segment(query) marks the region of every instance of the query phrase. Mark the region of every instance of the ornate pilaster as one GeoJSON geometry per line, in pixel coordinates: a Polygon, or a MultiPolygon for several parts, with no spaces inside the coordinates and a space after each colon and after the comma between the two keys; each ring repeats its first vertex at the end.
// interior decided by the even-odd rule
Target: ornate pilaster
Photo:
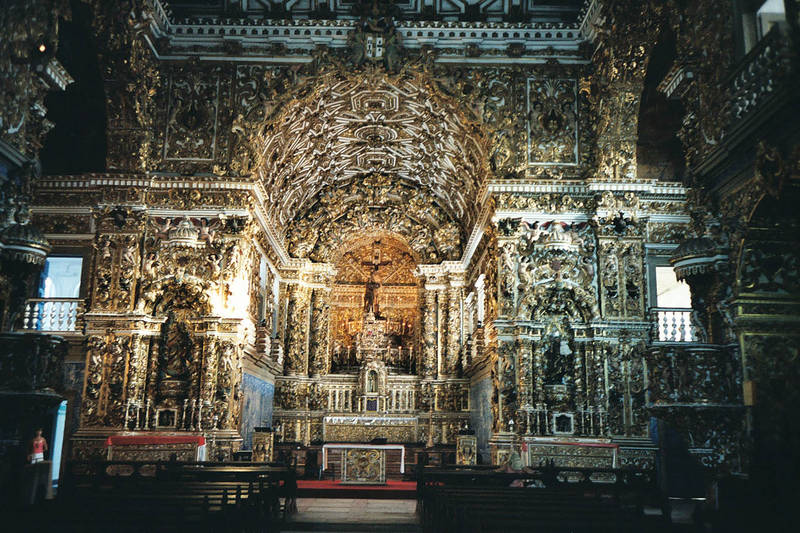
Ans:
{"type": "Polygon", "coordinates": [[[308,375],[308,342],[311,296],[312,290],[308,287],[296,283],[289,286],[287,294],[289,300],[287,316],[287,323],[286,354],[284,362],[284,370],[287,375],[308,375]]]}
{"type": "Polygon", "coordinates": [[[644,225],[621,213],[615,216],[609,215],[598,223],[598,256],[600,276],[600,299],[602,316],[609,318],[645,318],[644,304],[645,300],[644,282],[644,248],[641,233],[644,229],[644,225]]]}
{"type": "Polygon", "coordinates": [[[426,288],[424,296],[423,321],[422,358],[422,364],[423,376],[427,378],[434,378],[436,374],[436,311],[437,307],[436,296],[436,291],[431,289],[426,288]]]}
{"type": "Polygon", "coordinates": [[[497,362],[497,383],[499,398],[499,416],[496,422],[499,431],[515,432],[518,427],[516,419],[518,404],[517,373],[518,363],[517,358],[518,347],[516,341],[502,340],[499,346],[499,354],[497,362]]]}
{"type": "Polygon", "coordinates": [[[165,102],[159,91],[162,81],[159,63],[154,56],[146,39],[154,15],[150,3],[143,0],[134,0],[124,8],[116,3],[94,2],[94,21],[98,42],[104,43],[100,60],[107,98],[106,104],[108,148],[107,165],[109,169],[140,170],[151,170],[154,166],[154,156],[159,147],[155,146],[156,115],[157,107],[165,102]]]}
{"type": "Polygon", "coordinates": [[[463,293],[463,279],[451,279],[448,292],[447,325],[447,346],[444,370],[446,375],[455,377],[460,373],[459,362],[461,349],[461,309],[463,293]]]}
{"type": "Polygon", "coordinates": [[[309,372],[312,377],[318,377],[328,372],[330,365],[329,357],[330,319],[330,292],[328,289],[316,288],[312,292],[309,361],[309,372]]]}
{"type": "Polygon", "coordinates": [[[94,276],[92,304],[92,311],[113,312],[128,312],[134,309],[134,299],[140,279],[139,267],[142,263],[141,254],[140,235],[143,228],[144,217],[141,212],[135,212],[128,208],[106,208],[96,214],[98,231],[94,244],[94,276]]]}
{"type": "Polygon", "coordinates": [[[437,329],[438,333],[437,338],[437,377],[441,378],[446,377],[447,371],[448,326],[448,293],[446,289],[442,288],[437,291],[437,329]]]}
{"type": "Polygon", "coordinates": [[[518,261],[517,246],[515,242],[506,241],[500,244],[500,256],[498,260],[498,283],[497,294],[499,317],[513,317],[516,310],[516,301],[517,269],[518,261]]]}

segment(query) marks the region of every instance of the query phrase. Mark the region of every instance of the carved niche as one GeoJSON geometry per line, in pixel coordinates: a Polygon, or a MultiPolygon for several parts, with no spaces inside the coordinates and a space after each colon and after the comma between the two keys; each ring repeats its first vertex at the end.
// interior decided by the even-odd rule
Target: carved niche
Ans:
{"type": "Polygon", "coordinates": [[[596,279],[595,238],[591,227],[587,223],[568,224],[556,221],[541,223],[521,223],[523,230],[519,238],[518,293],[517,319],[539,321],[548,316],[566,316],[573,321],[587,322],[599,315],[596,294],[596,279]]]}
{"type": "Polygon", "coordinates": [[[191,377],[193,362],[192,352],[194,345],[186,324],[178,320],[174,312],[170,312],[162,327],[158,348],[159,354],[158,358],[159,400],[169,407],[178,407],[180,400],[185,399],[188,393],[189,381],[191,377]]]}

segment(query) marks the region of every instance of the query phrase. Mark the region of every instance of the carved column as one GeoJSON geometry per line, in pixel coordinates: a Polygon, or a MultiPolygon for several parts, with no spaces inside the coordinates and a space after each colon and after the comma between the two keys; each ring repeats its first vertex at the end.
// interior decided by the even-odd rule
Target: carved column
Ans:
{"type": "Polygon", "coordinates": [[[318,288],[313,290],[312,297],[311,316],[309,362],[309,371],[313,377],[317,377],[328,372],[329,366],[329,353],[330,290],[318,288]]]}
{"type": "Polygon", "coordinates": [[[512,317],[515,313],[515,300],[517,280],[517,265],[518,261],[517,252],[517,246],[515,242],[504,242],[501,247],[501,251],[498,266],[498,301],[499,315],[508,317],[512,317]]]}
{"type": "MultiPolygon", "coordinates": [[[[199,393],[201,403],[207,406],[212,405],[217,387],[218,373],[218,368],[220,360],[220,356],[223,351],[231,349],[228,343],[222,342],[218,344],[216,338],[208,338],[204,340],[202,348],[203,359],[202,372],[202,387],[199,393]]],[[[190,393],[190,398],[194,397],[190,393]]]]}
{"type": "Polygon", "coordinates": [[[462,291],[463,280],[458,279],[456,280],[451,280],[449,289],[448,300],[446,357],[445,360],[445,374],[456,377],[459,373],[459,360],[461,341],[461,313],[462,291]]]}
{"type": "Polygon", "coordinates": [[[89,349],[86,363],[87,381],[84,398],[82,405],[81,426],[121,426],[124,422],[124,394],[125,370],[129,363],[131,340],[130,336],[117,336],[109,330],[105,335],[94,335],[88,338],[89,349]]]}
{"type": "Polygon", "coordinates": [[[242,377],[241,362],[241,347],[233,342],[229,341],[220,342],[217,355],[212,353],[212,357],[216,356],[216,379],[215,396],[213,400],[213,415],[211,420],[203,423],[203,426],[221,429],[237,429],[239,425],[240,411],[240,389],[242,377]]]}
{"type": "Polygon", "coordinates": [[[533,397],[537,403],[543,403],[545,400],[544,385],[544,373],[545,358],[543,351],[543,344],[540,342],[534,342],[532,347],[533,351],[533,397]]]}
{"type": "Polygon", "coordinates": [[[498,382],[500,402],[500,431],[510,431],[515,428],[511,424],[515,417],[518,405],[517,398],[517,354],[518,346],[515,341],[505,341],[500,343],[499,349],[498,366],[498,382]]]}
{"type": "Polygon", "coordinates": [[[422,366],[422,373],[424,377],[429,378],[434,377],[436,372],[436,291],[426,288],[425,293],[423,315],[422,366]]]}
{"type": "Polygon", "coordinates": [[[131,341],[131,355],[128,372],[126,402],[141,402],[144,400],[145,390],[144,390],[147,374],[147,366],[148,362],[147,351],[149,345],[148,338],[137,334],[132,336],[131,341]]]}
{"type": "Polygon", "coordinates": [[[287,375],[307,375],[307,367],[310,301],[311,297],[311,289],[295,283],[289,286],[288,291],[289,304],[287,313],[286,352],[284,364],[284,370],[287,375]]]}
{"type": "Polygon", "coordinates": [[[438,331],[437,340],[437,376],[441,378],[446,372],[447,348],[447,335],[449,329],[447,325],[448,307],[448,295],[446,290],[441,289],[437,291],[438,312],[437,313],[437,327],[438,331]]]}
{"type": "Polygon", "coordinates": [[[602,313],[604,317],[620,317],[644,319],[644,258],[642,241],[638,239],[606,238],[602,236],[599,240],[600,286],[602,313]]]}

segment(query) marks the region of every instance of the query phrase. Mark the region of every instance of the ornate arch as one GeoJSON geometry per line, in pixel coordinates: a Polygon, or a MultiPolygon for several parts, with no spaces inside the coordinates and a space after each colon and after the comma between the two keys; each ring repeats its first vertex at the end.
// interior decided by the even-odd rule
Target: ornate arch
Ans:
{"type": "Polygon", "coordinates": [[[161,315],[167,312],[175,312],[181,316],[188,315],[199,316],[210,315],[212,311],[212,305],[209,295],[213,283],[194,276],[179,277],[175,275],[170,275],[143,286],[139,302],[143,309],[152,315],[161,315]]]}

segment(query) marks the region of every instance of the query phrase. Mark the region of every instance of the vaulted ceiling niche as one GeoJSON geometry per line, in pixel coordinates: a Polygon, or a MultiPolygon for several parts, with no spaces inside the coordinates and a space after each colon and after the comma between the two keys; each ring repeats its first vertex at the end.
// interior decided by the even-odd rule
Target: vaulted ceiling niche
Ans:
{"type": "Polygon", "coordinates": [[[464,241],[473,227],[480,209],[478,198],[487,176],[487,140],[475,116],[443,92],[427,74],[411,67],[392,75],[377,67],[368,67],[354,74],[335,68],[301,83],[295,94],[304,95],[284,104],[267,122],[257,143],[257,173],[267,192],[266,205],[292,256],[327,262],[331,252],[356,231],[388,230],[402,234],[423,262],[459,259],[464,241]]]}

